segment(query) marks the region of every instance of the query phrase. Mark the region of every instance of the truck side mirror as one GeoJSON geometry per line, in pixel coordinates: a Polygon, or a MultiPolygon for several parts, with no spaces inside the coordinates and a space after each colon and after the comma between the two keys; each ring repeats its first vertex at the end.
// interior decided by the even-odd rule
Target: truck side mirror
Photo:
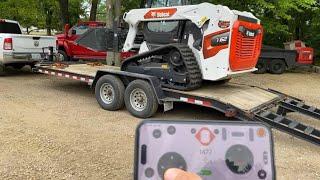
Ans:
{"type": "Polygon", "coordinates": [[[72,35],[76,35],[77,32],[74,28],[72,31],[72,35]]]}
{"type": "Polygon", "coordinates": [[[69,24],[65,24],[64,29],[64,33],[67,38],[68,34],[68,33],[70,29],[70,25],[69,24]]]}

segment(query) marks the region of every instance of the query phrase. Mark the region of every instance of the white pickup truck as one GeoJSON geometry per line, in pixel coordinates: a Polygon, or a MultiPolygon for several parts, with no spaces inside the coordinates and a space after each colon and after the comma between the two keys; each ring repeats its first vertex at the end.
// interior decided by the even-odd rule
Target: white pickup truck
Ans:
{"type": "Polygon", "coordinates": [[[0,75],[3,75],[7,66],[12,66],[13,68],[20,69],[26,65],[34,66],[34,64],[41,60],[48,58],[50,53],[49,47],[53,47],[53,53],[56,53],[56,37],[46,36],[23,35],[21,28],[18,22],[10,20],[6,20],[0,19],[0,75]]]}

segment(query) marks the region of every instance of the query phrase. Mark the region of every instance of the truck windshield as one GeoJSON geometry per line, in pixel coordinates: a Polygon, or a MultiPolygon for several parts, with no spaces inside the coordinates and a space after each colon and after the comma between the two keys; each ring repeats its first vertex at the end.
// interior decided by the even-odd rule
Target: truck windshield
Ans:
{"type": "Polygon", "coordinates": [[[18,34],[22,34],[21,30],[18,24],[17,23],[13,23],[2,21],[0,21],[0,33],[18,34]]]}

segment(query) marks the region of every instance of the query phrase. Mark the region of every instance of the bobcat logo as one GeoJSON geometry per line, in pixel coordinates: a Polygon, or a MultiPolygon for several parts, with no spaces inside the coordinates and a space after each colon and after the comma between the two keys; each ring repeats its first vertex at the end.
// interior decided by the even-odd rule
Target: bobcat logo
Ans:
{"type": "Polygon", "coordinates": [[[155,12],[151,12],[151,15],[154,19],[156,17],[157,13],[155,12]]]}
{"type": "Polygon", "coordinates": [[[152,10],[148,11],[144,16],[145,19],[149,19],[162,18],[168,18],[174,15],[177,11],[177,9],[175,8],[162,8],[164,9],[160,9],[152,10]]]}

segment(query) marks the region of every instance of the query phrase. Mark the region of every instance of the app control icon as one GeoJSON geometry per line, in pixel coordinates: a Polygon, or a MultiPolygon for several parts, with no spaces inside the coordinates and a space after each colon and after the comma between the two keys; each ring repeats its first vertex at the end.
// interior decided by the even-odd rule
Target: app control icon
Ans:
{"type": "Polygon", "coordinates": [[[215,136],[209,129],[204,127],[205,128],[201,128],[197,133],[195,136],[200,143],[204,146],[206,146],[210,145],[215,138],[215,136]]]}

